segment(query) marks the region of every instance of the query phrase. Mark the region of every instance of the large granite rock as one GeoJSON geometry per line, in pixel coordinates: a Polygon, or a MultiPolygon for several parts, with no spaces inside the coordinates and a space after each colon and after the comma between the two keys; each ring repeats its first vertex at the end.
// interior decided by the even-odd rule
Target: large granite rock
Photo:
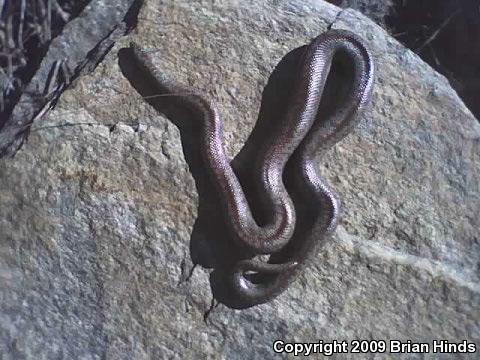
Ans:
{"type": "MultiPolygon", "coordinates": [[[[225,122],[225,139],[230,155],[237,153],[254,125],[263,89],[273,68],[284,55],[330,27],[351,29],[365,38],[376,59],[377,79],[371,108],[356,131],[327,155],[320,166],[327,180],[338,192],[344,205],[343,218],[334,238],[323,248],[315,264],[288,291],[270,303],[238,311],[212,301],[208,268],[193,265],[191,250],[198,203],[196,184],[184,159],[180,130],[142,100],[119,70],[117,52],[128,40],[116,45],[94,74],[78,80],[73,88],[64,93],[56,109],[34,126],[28,141],[13,159],[0,159],[0,351],[3,359],[43,359],[64,358],[87,359],[119,359],[276,358],[271,346],[274,340],[314,342],[323,340],[380,339],[478,341],[480,337],[479,233],[480,187],[480,127],[446,80],[370,21],[353,10],[342,10],[321,1],[147,1],[139,16],[139,26],[133,38],[143,46],[156,51],[158,64],[169,74],[200,89],[217,103],[225,122]]],[[[405,358],[424,358],[422,354],[406,354],[405,358]]],[[[374,358],[391,358],[387,353],[374,358]]],[[[337,358],[352,358],[349,353],[337,358]]]]}

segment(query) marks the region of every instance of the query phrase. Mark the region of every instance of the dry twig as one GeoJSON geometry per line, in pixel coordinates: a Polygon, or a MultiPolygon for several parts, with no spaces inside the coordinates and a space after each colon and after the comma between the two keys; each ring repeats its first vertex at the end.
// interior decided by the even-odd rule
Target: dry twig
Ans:
{"type": "Polygon", "coordinates": [[[433,32],[431,36],[429,36],[423,44],[414,51],[418,53],[424,48],[432,42],[439,34],[449,23],[454,17],[460,13],[461,9],[457,9],[457,10],[441,23],[439,27],[433,32]]]}

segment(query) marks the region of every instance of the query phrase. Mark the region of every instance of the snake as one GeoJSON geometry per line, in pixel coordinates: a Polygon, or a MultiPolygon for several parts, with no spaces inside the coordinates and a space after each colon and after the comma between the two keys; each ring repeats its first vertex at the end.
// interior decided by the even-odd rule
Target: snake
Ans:
{"type": "Polygon", "coordinates": [[[370,52],[361,38],[351,31],[334,29],[322,33],[305,46],[296,70],[292,88],[283,118],[256,155],[252,172],[259,196],[252,200],[259,201],[268,215],[266,220],[259,224],[255,218],[244,190],[226,153],[223,141],[222,121],[216,106],[201,93],[173,81],[154,65],[151,55],[135,43],[131,44],[134,61],[143,74],[149,78],[164,93],[176,94],[178,104],[194,112],[200,120],[201,153],[205,167],[220,199],[226,224],[233,241],[256,256],[236,262],[227,276],[232,297],[249,306],[265,303],[273,299],[286,290],[317,252],[320,246],[331,237],[338,223],[340,208],[339,198],[319,176],[318,161],[332,147],[350,133],[360,120],[361,114],[371,99],[374,77],[374,65],[370,52]],[[320,116],[319,107],[333,62],[339,56],[348,67],[348,91],[341,102],[332,106],[333,110],[324,116],[320,116]],[[303,221],[298,221],[295,204],[285,186],[283,176],[287,162],[292,165],[295,186],[302,198],[310,204],[313,210],[309,222],[309,229],[301,231],[303,238],[292,245],[292,239],[303,221]],[[262,261],[258,255],[284,254],[280,263],[262,261]],[[251,279],[251,273],[265,276],[265,280],[258,282],[251,279]]]}

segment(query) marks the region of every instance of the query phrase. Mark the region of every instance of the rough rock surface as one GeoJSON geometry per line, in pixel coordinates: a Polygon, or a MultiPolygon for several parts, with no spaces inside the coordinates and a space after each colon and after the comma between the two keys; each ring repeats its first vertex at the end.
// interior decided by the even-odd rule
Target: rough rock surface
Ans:
{"type": "Polygon", "coordinates": [[[393,0],[328,0],[329,3],[336,5],[343,8],[351,8],[359,11],[383,27],[385,23],[385,18],[391,14],[394,4],[393,0]]]}
{"type": "MultiPolygon", "coordinates": [[[[279,357],[271,349],[273,340],[302,341],[368,339],[410,339],[418,342],[439,339],[480,341],[479,233],[480,185],[480,126],[450,87],[447,81],[369,20],[353,10],[342,10],[321,1],[151,1],[147,1],[139,16],[139,27],[133,38],[147,48],[157,50],[159,67],[203,91],[217,103],[225,122],[225,141],[231,156],[237,152],[253,127],[263,88],[273,68],[284,55],[330,27],[351,29],[365,38],[377,61],[377,80],[371,109],[355,132],[328,154],[320,166],[327,180],[338,192],[344,206],[342,221],[333,240],[324,247],[315,265],[286,292],[273,302],[244,310],[233,310],[221,304],[213,307],[208,268],[193,267],[189,246],[198,204],[195,182],[184,159],[179,129],[144,103],[119,70],[116,52],[123,44],[118,44],[91,76],[84,77],[63,95],[56,110],[35,125],[28,141],[13,159],[0,159],[0,353],[3,359],[41,359],[64,358],[93,359],[201,358],[266,359],[279,357]]],[[[402,356],[423,359],[423,353],[402,356]]],[[[442,359],[437,353],[426,358],[442,359]]],[[[336,358],[352,358],[349,353],[336,358]]],[[[370,358],[390,358],[379,354],[370,358]]]]}

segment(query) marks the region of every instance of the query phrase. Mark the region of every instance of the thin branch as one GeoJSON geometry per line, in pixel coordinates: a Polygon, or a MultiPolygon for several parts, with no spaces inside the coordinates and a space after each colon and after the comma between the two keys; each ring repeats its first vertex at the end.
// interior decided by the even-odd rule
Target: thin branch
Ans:
{"type": "Polygon", "coordinates": [[[183,93],[175,93],[161,94],[145,96],[141,97],[144,99],[151,99],[161,97],[165,97],[184,96],[192,96],[197,95],[196,93],[192,92],[193,93],[185,92],[183,93]]]}
{"type": "Polygon", "coordinates": [[[455,12],[450,15],[447,19],[443,21],[435,32],[418,48],[413,52],[418,53],[424,48],[424,47],[430,44],[449,23],[461,10],[462,9],[457,9],[455,12]]]}
{"type": "Polygon", "coordinates": [[[17,44],[21,50],[22,48],[23,50],[23,32],[25,16],[26,6],[26,0],[21,0],[20,12],[20,16],[18,28],[18,34],[17,39],[18,37],[17,44]]]}
{"type": "Polygon", "coordinates": [[[52,17],[51,19],[52,14],[52,10],[51,6],[52,4],[52,0],[47,0],[47,6],[46,23],[48,38],[47,42],[49,42],[51,40],[52,36],[52,17]]]}
{"type": "Polygon", "coordinates": [[[6,13],[5,34],[5,46],[8,48],[14,48],[15,44],[13,36],[13,10],[14,10],[11,2],[7,3],[6,13]]]}
{"type": "Polygon", "coordinates": [[[53,5],[57,14],[61,17],[64,22],[67,23],[70,19],[70,14],[63,10],[56,0],[51,0],[53,1],[53,5]]]}
{"type": "Polygon", "coordinates": [[[435,64],[440,68],[441,67],[441,63],[438,58],[435,51],[434,47],[430,44],[428,44],[428,47],[430,51],[431,55],[434,60],[435,64]]]}
{"type": "MultiPolygon", "coordinates": [[[[107,124],[97,123],[82,122],[76,123],[69,123],[68,122],[61,124],[44,126],[36,128],[33,128],[29,131],[34,132],[55,128],[71,127],[82,126],[102,126],[112,128],[116,127],[119,124],[123,124],[132,127],[136,127],[140,125],[138,122],[134,123],[122,123],[124,122],[116,123],[105,123],[107,124]]],[[[28,125],[27,125],[23,128],[28,128],[28,127],[33,125],[33,123],[28,125]]]]}

